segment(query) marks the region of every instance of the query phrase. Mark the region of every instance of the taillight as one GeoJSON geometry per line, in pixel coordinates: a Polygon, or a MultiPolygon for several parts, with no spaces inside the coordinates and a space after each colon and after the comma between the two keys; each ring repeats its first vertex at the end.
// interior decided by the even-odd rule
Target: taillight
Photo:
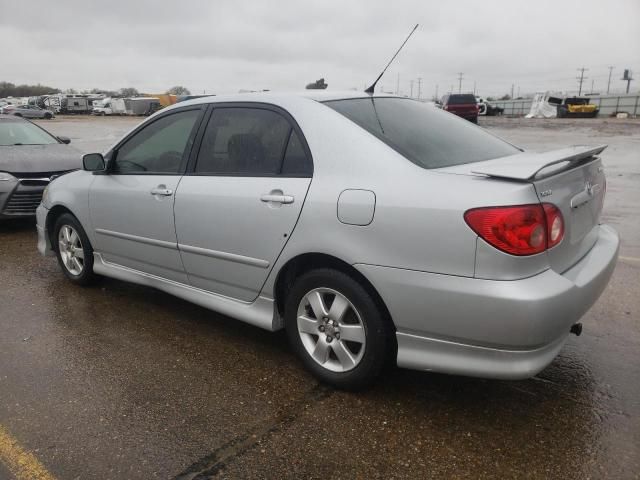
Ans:
{"type": "Polygon", "coordinates": [[[546,202],[543,207],[545,213],[547,225],[547,248],[552,248],[560,242],[564,236],[564,221],[560,210],[555,206],[546,202]]]}
{"type": "Polygon", "coordinates": [[[561,213],[558,208],[550,204],[533,204],[529,205],[478,208],[469,210],[464,214],[465,221],[478,235],[494,247],[511,254],[520,256],[538,254],[558,244],[564,236],[564,222],[561,213]]]}

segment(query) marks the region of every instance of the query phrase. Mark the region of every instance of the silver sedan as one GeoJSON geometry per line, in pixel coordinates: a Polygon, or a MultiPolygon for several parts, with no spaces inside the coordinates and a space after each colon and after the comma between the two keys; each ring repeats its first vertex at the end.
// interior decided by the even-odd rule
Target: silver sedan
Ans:
{"type": "Polygon", "coordinates": [[[104,155],[90,154],[84,157],[84,170],[62,176],[51,183],[37,212],[40,252],[56,254],[62,271],[74,284],[85,285],[101,275],[150,286],[270,331],[285,328],[293,349],[313,375],[340,388],[360,388],[372,382],[388,360],[406,368],[494,378],[517,379],[533,376],[554,359],[571,331],[580,334],[579,320],[606,287],[617,260],[619,240],[615,230],[599,223],[606,187],[600,154],[606,146],[572,147],[539,154],[526,152],[449,113],[407,98],[354,93],[308,92],[302,95],[261,94],[208,97],[166,108],[135,128],[104,155]]]}
{"type": "Polygon", "coordinates": [[[16,106],[12,105],[7,105],[0,109],[0,113],[4,113],[10,115],[32,119],[45,119],[49,120],[54,118],[54,114],[49,110],[44,109],[35,105],[20,105],[16,106]]]}

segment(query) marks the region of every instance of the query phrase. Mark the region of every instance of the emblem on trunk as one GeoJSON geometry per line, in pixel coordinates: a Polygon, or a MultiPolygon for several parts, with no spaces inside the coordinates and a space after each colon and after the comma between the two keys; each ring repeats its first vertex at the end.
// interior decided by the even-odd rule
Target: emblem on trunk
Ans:
{"type": "Polygon", "coordinates": [[[585,189],[589,196],[593,196],[597,195],[598,192],[599,194],[600,188],[601,188],[599,184],[594,184],[590,181],[587,181],[585,185],[585,189]]]}
{"type": "Polygon", "coordinates": [[[540,192],[540,196],[543,197],[549,196],[553,193],[551,189],[550,189],[540,192]]]}

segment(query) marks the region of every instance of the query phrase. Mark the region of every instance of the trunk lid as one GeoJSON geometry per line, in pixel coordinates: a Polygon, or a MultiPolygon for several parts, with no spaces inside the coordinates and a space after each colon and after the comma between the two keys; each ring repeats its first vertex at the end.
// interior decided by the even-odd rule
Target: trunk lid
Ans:
{"type": "Polygon", "coordinates": [[[526,152],[498,159],[441,169],[449,173],[464,174],[474,174],[514,181],[532,183],[540,202],[553,204],[562,211],[565,227],[564,238],[559,244],[547,251],[551,268],[559,273],[564,272],[576,263],[590,250],[597,240],[598,234],[598,226],[603,205],[606,186],[604,171],[601,160],[597,155],[605,149],[607,145],[600,145],[595,147],[577,146],[541,153],[526,152]]]}

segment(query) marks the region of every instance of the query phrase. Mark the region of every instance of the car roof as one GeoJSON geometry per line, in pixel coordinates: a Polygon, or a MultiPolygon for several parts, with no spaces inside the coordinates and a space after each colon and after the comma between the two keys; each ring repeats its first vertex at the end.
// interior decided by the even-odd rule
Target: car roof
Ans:
{"type": "Polygon", "coordinates": [[[336,100],[343,100],[348,99],[389,97],[406,98],[390,94],[369,94],[362,91],[357,91],[353,90],[345,91],[308,90],[293,92],[276,92],[268,91],[206,96],[184,101],[173,105],[175,106],[192,105],[212,103],[229,102],[252,102],[279,103],[281,100],[293,98],[304,98],[320,102],[336,100]]]}

